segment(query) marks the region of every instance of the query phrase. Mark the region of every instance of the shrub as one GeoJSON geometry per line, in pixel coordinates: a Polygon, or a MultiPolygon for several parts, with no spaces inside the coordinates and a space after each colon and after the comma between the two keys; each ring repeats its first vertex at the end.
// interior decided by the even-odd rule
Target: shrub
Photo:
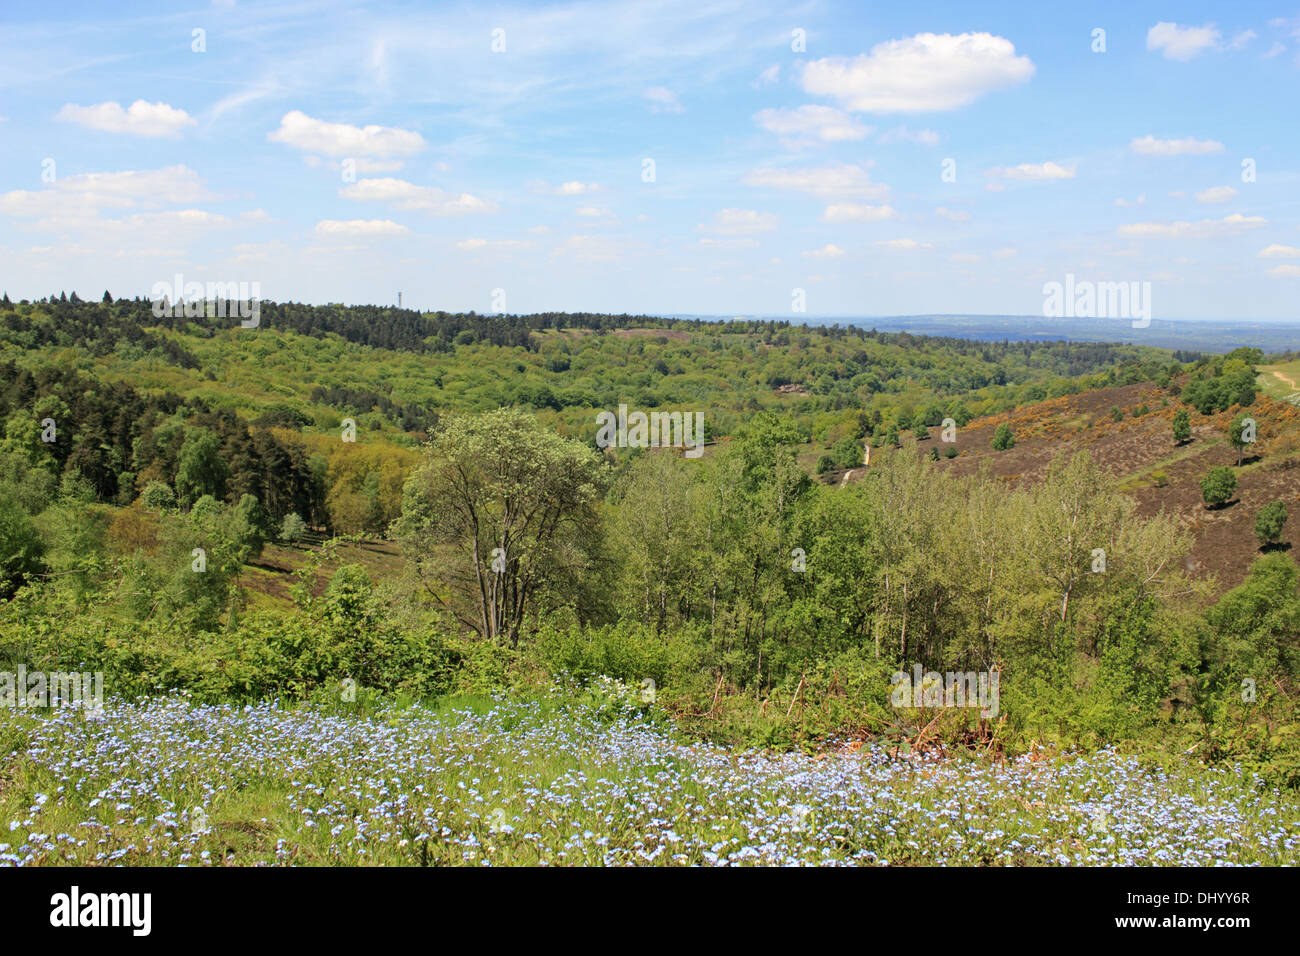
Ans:
{"type": "Polygon", "coordinates": [[[1207,506],[1213,507],[1222,505],[1229,501],[1236,490],[1237,480],[1231,468],[1224,466],[1212,469],[1201,482],[1203,498],[1207,506]]]}
{"type": "Polygon", "coordinates": [[[176,506],[176,497],[170,486],[160,481],[154,480],[149,482],[143,492],[142,499],[145,508],[156,512],[170,510],[176,506]]]}
{"type": "Polygon", "coordinates": [[[855,438],[850,436],[841,439],[834,444],[831,451],[835,464],[841,468],[848,469],[853,468],[861,464],[863,454],[862,443],[855,438]]]}
{"type": "Polygon", "coordinates": [[[551,675],[563,675],[583,681],[602,676],[617,679],[639,686],[648,679],[671,697],[706,692],[712,681],[706,667],[708,643],[707,629],[695,624],[662,631],[642,623],[624,620],[612,625],[583,628],[575,623],[544,620],[521,641],[525,651],[551,675]]]}
{"type": "Polygon", "coordinates": [[[279,536],[282,542],[293,543],[301,539],[306,529],[306,525],[302,518],[296,513],[292,512],[284,516],[279,536]]]}
{"type": "Polygon", "coordinates": [[[992,449],[999,451],[1006,450],[1015,446],[1015,438],[1013,432],[1008,423],[1001,423],[996,429],[992,441],[992,449]]]}
{"type": "Polygon", "coordinates": [[[1285,524],[1288,518],[1287,510],[1284,503],[1280,501],[1274,501],[1264,506],[1258,513],[1254,530],[1263,547],[1277,543],[1280,539],[1285,524]]]}
{"type": "Polygon", "coordinates": [[[35,525],[25,512],[9,494],[0,492],[0,597],[8,596],[30,576],[41,570],[45,545],[35,525]]]}
{"type": "Polygon", "coordinates": [[[1182,400],[1196,408],[1200,413],[1206,415],[1226,410],[1235,404],[1244,406],[1253,403],[1256,392],[1254,368],[1245,367],[1211,378],[1191,382],[1182,390],[1182,400]]]}

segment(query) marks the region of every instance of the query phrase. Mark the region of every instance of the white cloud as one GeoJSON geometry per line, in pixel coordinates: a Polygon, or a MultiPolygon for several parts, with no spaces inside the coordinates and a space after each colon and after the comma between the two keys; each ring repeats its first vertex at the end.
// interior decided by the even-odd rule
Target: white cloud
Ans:
{"type": "Polygon", "coordinates": [[[58,179],[46,189],[33,191],[17,190],[0,195],[0,212],[24,218],[50,217],[74,219],[93,219],[101,209],[124,209],[193,203],[215,199],[196,172],[182,165],[156,170],[81,174],[58,179]]]}
{"type": "Polygon", "coordinates": [[[1265,258],[1300,258],[1300,248],[1293,247],[1279,244],[1271,244],[1258,253],[1258,257],[1265,258]]]}
{"type": "Polygon", "coordinates": [[[939,134],[933,130],[925,129],[914,131],[905,126],[900,126],[884,132],[878,137],[877,142],[884,145],[891,145],[904,142],[930,146],[938,145],[940,138],[939,134]]]}
{"type": "Polygon", "coordinates": [[[833,244],[829,243],[820,249],[805,251],[802,256],[816,258],[836,258],[841,257],[845,254],[843,250],[833,244]]]}
{"type": "Polygon", "coordinates": [[[1261,55],[1261,59],[1271,59],[1283,53],[1286,49],[1285,45],[1280,42],[1275,42],[1268,51],[1261,55]]]}
{"type": "Polygon", "coordinates": [[[184,253],[183,247],[190,242],[211,235],[213,230],[230,228],[236,223],[225,216],[198,209],[182,209],[160,212],[136,213],[117,219],[86,218],[79,221],[59,220],[39,221],[34,225],[38,230],[79,233],[82,243],[60,244],[56,251],[70,255],[75,245],[87,255],[118,257],[125,253],[153,256],[171,256],[184,253]]]}
{"type": "Polygon", "coordinates": [[[1229,46],[1230,49],[1235,50],[1243,49],[1249,42],[1258,36],[1254,30],[1247,29],[1235,35],[1229,46]]]}
{"type": "Polygon", "coordinates": [[[987,93],[1028,81],[1036,69],[1027,56],[1017,56],[1010,40],[987,33],[942,34],[924,33],[875,45],[870,52],[853,58],[831,57],[807,63],[801,77],[804,92],[833,97],[849,110],[884,113],[949,110],[967,105],[987,93]]]}
{"type": "Polygon", "coordinates": [[[752,210],[733,208],[726,208],[718,212],[711,223],[698,225],[697,229],[702,232],[709,232],[721,235],[744,235],[775,230],[778,220],[774,214],[762,213],[752,210]]]}
{"type": "Polygon", "coordinates": [[[1148,50],[1161,52],[1165,58],[1180,61],[1189,61],[1206,50],[1216,48],[1221,37],[1221,33],[1212,23],[1199,27],[1182,27],[1175,23],[1161,21],[1149,29],[1146,44],[1148,50]]]}
{"type": "Polygon", "coordinates": [[[310,117],[297,109],[284,115],[279,128],[267,134],[268,140],[283,143],[297,149],[337,157],[382,157],[406,156],[423,150],[427,144],[419,133],[398,128],[369,125],[362,127],[328,122],[310,117]]]}
{"type": "Polygon", "coordinates": [[[760,243],[756,240],[751,238],[724,239],[703,238],[698,241],[697,245],[704,248],[734,249],[759,247],[760,243]]]}
{"type": "Polygon", "coordinates": [[[87,193],[90,197],[114,197],[120,200],[147,205],[162,205],[201,202],[216,198],[203,184],[202,178],[194,171],[183,165],[176,165],[154,170],[82,174],[57,180],[56,189],[87,193]]]}
{"type": "Polygon", "coordinates": [[[860,141],[872,132],[872,128],[861,123],[834,107],[810,104],[793,109],[764,109],[755,114],[753,119],[764,130],[781,136],[787,146],[795,147],[821,143],[860,141]]]}
{"type": "Polygon", "coordinates": [[[612,218],[613,214],[608,207],[600,206],[582,206],[576,209],[576,216],[587,218],[604,219],[612,218]]]}
{"type": "Polygon", "coordinates": [[[1218,220],[1206,219],[1196,222],[1178,221],[1171,223],[1160,223],[1152,222],[1121,225],[1117,231],[1120,235],[1138,238],[1210,238],[1227,235],[1234,235],[1266,224],[1267,220],[1262,217],[1254,216],[1248,217],[1235,213],[1218,220]]]}
{"type": "Polygon", "coordinates": [[[1182,139],[1160,140],[1151,135],[1135,139],[1129,145],[1134,152],[1145,155],[1171,156],[1180,155],[1200,155],[1224,152],[1223,143],[1211,140],[1200,140],[1190,137],[1182,139]]]}
{"type": "Polygon", "coordinates": [[[683,113],[685,109],[680,103],[676,94],[666,87],[659,86],[647,89],[643,95],[646,100],[650,101],[652,112],[683,113]]]}
{"type": "Polygon", "coordinates": [[[1271,269],[1267,270],[1267,274],[1274,277],[1300,277],[1300,266],[1288,264],[1277,266],[1271,269]]]}
{"type": "Polygon", "coordinates": [[[935,211],[936,215],[954,222],[962,222],[970,220],[971,216],[971,212],[964,210],[951,210],[945,207],[938,207],[935,211]]]}
{"type": "Polygon", "coordinates": [[[777,64],[763,70],[751,85],[755,88],[760,88],[773,85],[779,81],[781,65],[777,64]]]}
{"type": "Polygon", "coordinates": [[[55,118],[105,132],[121,133],[154,138],[178,138],[185,127],[197,125],[196,121],[185,111],[161,102],[150,103],[142,99],[134,102],[126,110],[117,102],[112,101],[84,107],[69,103],[63,106],[55,118]]]}
{"type": "Polygon", "coordinates": [[[322,220],[315,226],[315,234],[322,238],[345,238],[399,236],[409,234],[411,229],[390,220],[322,220]]]}
{"type": "Polygon", "coordinates": [[[240,219],[247,222],[255,222],[257,223],[270,222],[272,218],[265,210],[259,208],[247,211],[240,214],[240,219]]]}
{"type": "Polygon", "coordinates": [[[161,233],[187,229],[197,231],[230,226],[233,222],[228,217],[204,210],[194,209],[185,209],[151,213],[140,213],[115,221],[107,221],[99,224],[99,228],[112,228],[113,222],[128,227],[140,227],[147,230],[155,230],[161,233]]]}
{"type": "Polygon", "coordinates": [[[997,250],[992,254],[996,258],[1002,258],[1002,259],[1015,257],[1018,253],[1017,249],[1013,247],[1006,247],[997,250]]]}
{"type": "Polygon", "coordinates": [[[908,238],[902,238],[898,239],[876,241],[875,245],[884,248],[896,251],[913,251],[932,248],[931,244],[927,242],[921,242],[908,238]]]}
{"type": "Polygon", "coordinates": [[[1145,194],[1140,194],[1136,199],[1131,201],[1121,196],[1115,200],[1115,205],[1122,208],[1144,205],[1146,202],[1146,198],[1145,194]]]}
{"type": "Polygon", "coordinates": [[[350,200],[388,203],[399,209],[424,211],[437,216],[452,216],[465,214],[495,212],[495,204],[466,193],[455,195],[448,193],[437,187],[419,186],[403,180],[391,178],[375,179],[363,179],[339,190],[339,195],[350,200]]]}
{"type": "Polygon", "coordinates": [[[950,256],[950,260],[956,263],[970,264],[981,261],[981,256],[969,253],[959,252],[950,256]]]}
{"type": "Polygon", "coordinates": [[[854,164],[835,164],[827,167],[798,169],[776,168],[763,168],[751,170],[741,180],[750,186],[801,191],[820,196],[855,196],[867,199],[883,199],[888,197],[890,190],[887,185],[871,182],[868,169],[854,164]]]}
{"type": "Polygon", "coordinates": [[[876,206],[848,203],[829,205],[825,210],[822,217],[823,221],[830,223],[873,222],[896,218],[897,214],[893,208],[887,205],[880,205],[876,206]]]}
{"type": "Polygon", "coordinates": [[[1065,166],[1049,161],[1041,164],[1025,163],[1009,167],[995,167],[986,171],[985,175],[1000,178],[1023,181],[1045,181],[1074,179],[1076,170],[1075,166],[1065,166]]]}
{"type": "Polygon", "coordinates": [[[1238,191],[1230,186],[1220,186],[1208,188],[1195,193],[1195,199],[1199,202],[1205,204],[1216,204],[1229,201],[1238,195],[1238,191]]]}

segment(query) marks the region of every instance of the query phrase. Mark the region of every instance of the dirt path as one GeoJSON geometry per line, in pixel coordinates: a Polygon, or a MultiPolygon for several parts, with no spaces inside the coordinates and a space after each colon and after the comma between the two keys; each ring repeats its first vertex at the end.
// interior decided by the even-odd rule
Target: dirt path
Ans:
{"type": "Polygon", "coordinates": [[[1270,373],[1278,378],[1289,386],[1294,391],[1300,391],[1300,387],[1289,377],[1276,370],[1270,370],[1270,373]]]}

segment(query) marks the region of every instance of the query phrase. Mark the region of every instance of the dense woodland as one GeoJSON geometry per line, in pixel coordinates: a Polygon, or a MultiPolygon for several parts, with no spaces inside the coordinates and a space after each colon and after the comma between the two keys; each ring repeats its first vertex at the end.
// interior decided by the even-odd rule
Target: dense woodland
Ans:
{"type": "Polygon", "coordinates": [[[990,475],[950,476],[915,452],[929,428],[1106,385],[1153,381],[1200,414],[1251,405],[1258,351],[1199,357],[1128,346],[1052,343],[985,343],[775,323],[671,321],[637,316],[488,316],[264,303],[256,330],[217,318],[156,319],[143,299],[0,303],[0,657],[55,667],[103,669],[115,694],[182,688],[212,700],[313,696],[351,677],[373,691],[414,697],[607,676],[659,686],[663,702],[701,734],[802,746],[845,731],[912,740],[934,720],[889,707],[889,675],[902,667],[999,672],[1002,720],[956,710],[929,733],[1013,750],[1033,743],[1197,745],[1209,759],[1246,761],[1295,786],[1295,690],[1300,671],[1300,603],[1295,562],[1284,552],[1265,552],[1246,581],[1217,600],[1184,572],[1187,535],[1170,516],[1140,517],[1088,456],[1064,447],[1043,483],[1011,489],[990,475]],[[616,406],[705,412],[711,445],[699,462],[673,452],[595,449],[593,414],[616,406]],[[267,547],[292,548],[300,560],[290,606],[252,600],[242,583],[267,547]],[[879,450],[865,479],[839,488],[818,482],[802,457],[811,443],[831,446],[845,468],[859,462],[864,442],[879,450]],[[382,577],[347,557],[362,539],[397,543],[401,567],[382,577]],[[1258,700],[1243,701],[1242,680],[1258,685],[1258,700]]]}
{"type": "Polygon", "coordinates": [[[709,324],[625,316],[555,315],[488,317],[380,309],[261,304],[261,327],[246,331],[227,318],[155,319],[147,301],[105,297],[98,303],[63,295],[37,304],[0,302],[0,415],[18,431],[9,440],[27,446],[41,421],[52,420],[60,438],[37,449],[54,477],[72,471],[91,484],[96,501],[129,506],[152,480],[189,486],[191,473],[207,476],[198,485],[219,500],[256,497],[272,530],[291,512],[323,531],[382,534],[397,510],[399,481],[385,481],[376,455],[404,466],[444,413],[514,406],[531,407],[564,434],[589,436],[592,413],[624,403],[643,409],[704,408],[710,436],[723,439],[750,414],[765,409],[790,414],[810,440],[821,436],[880,444],[891,436],[890,427],[936,426],[950,414],[962,426],[975,415],[1093,386],[1169,374],[1176,363],[1135,347],[1061,343],[983,343],[771,322],[709,324]],[[358,422],[361,448],[341,446],[338,429],[347,416],[358,422]],[[674,338],[639,333],[660,327],[674,338]],[[634,328],[636,337],[609,334],[634,328]]]}

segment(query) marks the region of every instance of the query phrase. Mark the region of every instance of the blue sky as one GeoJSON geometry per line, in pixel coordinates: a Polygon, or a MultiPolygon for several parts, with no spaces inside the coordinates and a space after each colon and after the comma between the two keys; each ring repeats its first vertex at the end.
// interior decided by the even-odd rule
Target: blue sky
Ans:
{"type": "Polygon", "coordinates": [[[546,4],[218,3],[34,3],[5,0],[0,24],[0,286],[16,299],[75,289],[82,295],[147,295],[157,281],[256,281],[267,300],[394,302],[428,309],[791,315],[799,288],[808,314],[1041,313],[1047,281],[1150,281],[1155,318],[1300,318],[1300,7],[1260,3],[1090,4],[1088,11],[1030,3],[771,3],[742,0],[546,4]]]}

